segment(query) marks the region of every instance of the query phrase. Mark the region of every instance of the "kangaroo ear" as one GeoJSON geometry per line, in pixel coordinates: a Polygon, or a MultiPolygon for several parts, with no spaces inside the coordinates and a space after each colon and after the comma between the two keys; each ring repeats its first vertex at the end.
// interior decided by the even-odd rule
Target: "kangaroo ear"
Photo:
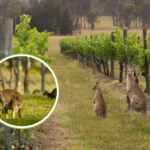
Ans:
{"type": "Polygon", "coordinates": [[[96,89],[96,85],[91,89],[95,90],[96,89]]]}
{"type": "Polygon", "coordinates": [[[95,90],[98,84],[99,84],[98,81],[97,81],[95,85],[94,85],[92,89],[95,90]]]}
{"type": "Polygon", "coordinates": [[[129,65],[127,71],[129,73],[131,73],[133,69],[131,65],[129,65]]]}
{"type": "Polygon", "coordinates": [[[134,77],[137,77],[137,75],[135,71],[134,73],[134,77]]]}
{"type": "Polygon", "coordinates": [[[99,85],[100,83],[100,81],[98,81],[97,80],[96,85],[99,85]]]}
{"type": "Polygon", "coordinates": [[[138,78],[139,75],[140,77],[140,72],[139,71],[136,73],[138,78]]]}
{"type": "Polygon", "coordinates": [[[12,98],[16,100],[18,100],[18,96],[14,95],[13,96],[12,98]]]}
{"type": "Polygon", "coordinates": [[[131,64],[128,65],[128,70],[131,70],[135,67],[131,64]]]}

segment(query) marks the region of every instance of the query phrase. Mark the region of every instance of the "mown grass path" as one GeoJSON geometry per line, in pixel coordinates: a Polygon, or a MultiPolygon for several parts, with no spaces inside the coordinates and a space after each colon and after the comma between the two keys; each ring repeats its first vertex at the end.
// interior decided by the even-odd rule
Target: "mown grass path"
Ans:
{"type": "Polygon", "coordinates": [[[128,150],[150,150],[150,122],[145,118],[139,114],[135,113],[129,113],[127,110],[126,98],[125,93],[125,87],[117,82],[119,81],[114,81],[98,73],[93,73],[92,69],[87,68],[83,68],[83,66],[76,61],[73,60],[60,54],[58,45],[61,38],[59,37],[51,37],[50,39],[51,47],[49,51],[49,54],[53,61],[52,67],[56,73],[59,81],[60,87],[60,100],[55,112],[50,120],[41,126],[40,130],[37,135],[40,137],[42,148],[45,150],[128,150]],[[97,80],[100,80],[102,89],[107,103],[108,111],[108,117],[104,120],[98,119],[95,115],[92,110],[92,97],[94,93],[92,90],[92,88],[97,80]]]}

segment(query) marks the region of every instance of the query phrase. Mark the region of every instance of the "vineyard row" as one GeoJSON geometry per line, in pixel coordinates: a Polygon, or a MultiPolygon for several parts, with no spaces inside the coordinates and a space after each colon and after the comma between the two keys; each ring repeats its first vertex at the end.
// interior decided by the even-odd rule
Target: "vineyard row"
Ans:
{"type": "Polygon", "coordinates": [[[127,29],[121,29],[117,28],[110,34],[112,35],[107,34],[103,34],[96,36],[86,37],[66,38],[62,40],[60,45],[61,47],[61,51],[63,54],[71,56],[72,58],[77,59],[82,63],[95,68],[99,71],[112,78],[116,78],[115,75],[115,64],[117,63],[119,66],[119,82],[123,82],[124,77],[123,76],[127,73],[127,69],[129,65],[133,65],[139,68],[141,72],[142,76],[143,74],[145,78],[146,87],[145,91],[150,94],[150,34],[147,33],[147,29],[143,29],[143,36],[141,36],[137,33],[128,32],[127,29]]]}

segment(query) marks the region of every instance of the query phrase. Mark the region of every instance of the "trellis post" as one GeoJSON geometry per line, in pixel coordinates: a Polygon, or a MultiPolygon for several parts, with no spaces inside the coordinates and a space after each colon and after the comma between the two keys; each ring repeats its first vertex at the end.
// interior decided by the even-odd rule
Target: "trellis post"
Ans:
{"type": "MultiPolygon", "coordinates": [[[[150,70],[148,60],[147,55],[145,55],[144,66],[144,74],[145,78],[146,86],[145,92],[148,93],[150,93],[150,70]]],[[[143,29],[143,46],[146,52],[147,48],[147,29],[145,26],[143,29]]]]}

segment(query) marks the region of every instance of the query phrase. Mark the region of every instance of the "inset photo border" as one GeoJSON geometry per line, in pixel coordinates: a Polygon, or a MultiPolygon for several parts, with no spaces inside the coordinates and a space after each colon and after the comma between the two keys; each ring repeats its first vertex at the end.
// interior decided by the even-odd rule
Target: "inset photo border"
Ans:
{"type": "Polygon", "coordinates": [[[35,123],[30,125],[26,125],[24,126],[11,124],[7,122],[6,122],[0,118],[0,123],[1,123],[8,127],[16,129],[28,129],[36,127],[40,125],[46,121],[51,115],[54,111],[57,105],[59,97],[59,84],[56,76],[53,70],[46,62],[39,58],[35,56],[27,54],[14,54],[16,55],[12,55],[5,58],[1,60],[0,59],[0,64],[4,63],[4,62],[14,58],[18,58],[18,57],[20,58],[25,57],[30,58],[41,63],[42,64],[51,72],[52,76],[54,79],[54,81],[56,85],[57,90],[57,94],[56,99],[52,107],[47,115],[39,121],[35,123]]]}

